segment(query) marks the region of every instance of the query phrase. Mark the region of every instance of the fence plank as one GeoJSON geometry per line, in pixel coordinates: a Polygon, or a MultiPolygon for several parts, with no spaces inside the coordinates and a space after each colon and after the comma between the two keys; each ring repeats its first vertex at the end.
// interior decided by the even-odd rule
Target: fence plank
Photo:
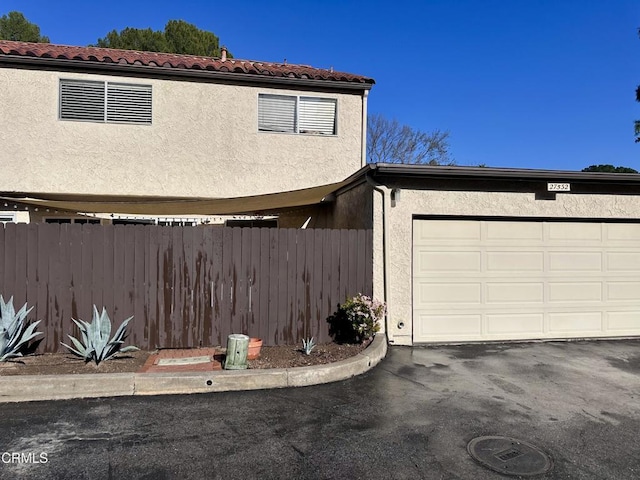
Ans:
{"type": "Polygon", "coordinates": [[[211,344],[205,343],[203,328],[203,321],[204,315],[203,308],[203,304],[207,290],[204,285],[202,258],[203,238],[203,228],[192,228],[192,239],[190,255],[190,297],[188,313],[192,319],[193,325],[191,333],[191,343],[193,346],[200,347],[211,344]]]}
{"type": "Polygon", "coordinates": [[[6,250],[10,247],[9,243],[5,240],[5,231],[8,224],[0,224],[0,295],[2,295],[5,301],[11,296],[8,293],[8,285],[11,285],[6,282],[4,273],[6,269],[5,266],[5,259],[7,254],[6,250]]]}
{"type": "MultiPolygon", "coordinates": [[[[37,275],[38,259],[38,228],[37,224],[26,224],[27,234],[27,274],[27,296],[26,300],[30,306],[34,306],[37,301],[37,293],[39,288],[37,275]]],[[[4,246],[3,240],[0,236],[0,258],[2,258],[2,250],[4,246]]],[[[29,318],[38,320],[32,313],[29,318]]],[[[0,229],[0,235],[2,234],[4,229],[0,229]]],[[[77,256],[73,255],[72,260],[77,256]]],[[[0,293],[2,293],[2,289],[0,289],[0,293]]],[[[72,298],[72,305],[73,303],[73,296],[72,298]]]]}
{"type": "Polygon", "coordinates": [[[285,343],[293,343],[297,335],[296,322],[296,306],[297,283],[299,280],[297,277],[297,267],[296,263],[297,257],[297,231],[290,228],[287,232],[287,246],[288,250],[287,261],[287,298],[283,313],[284,321],[285,343]]]}
{"type": "Polygon", "coordinates": [[[222,305],[223,299],[221,294],[223,281],[223,238],[224,230],[221,228],[215,228],[211,230],[207,230],[208,246],[207,252],[209,256],[207,264],[210,294],[212,293],[213,297],[208,304],[211,309],[211,315],[208,319],[209,325],[211,329],[211,338],[214,345],[226,345],[226,338],[228,334],[225,325],[226,319],[221,318],[223,314],[222,305]]]}
{"type": "Polygon", "coordinates": [[[14,262],[15,266],[15,274],[14,278],[15,286],[13,293],[14,297],[14,306],[18,305],[22,306],[26,301],[27,293],[27,277],[26,273],[27,261],[27,240],[26,236],[27,232],[26,225],[20,224],[21,225],[16,225],[15,236],[16,245],[14,262]]]}
{"type": "Polygon", "coordinates": [[[270,283],[274,280],[271,279],[270,260],[270,231],[273,229],[264,228],[259,229],[260,234],[259,241],[259,264],[254,274],[255,278],[257,304],[254,314],[254,320],[257,325],[258,336],[265,342],[269,335],[269,312],[270,306],[269,297],[270,283]]]}
{"type": "Polygon", "coordinates": [[[145,344],[150,340],[149,329],[149,320],[147,310],[147,306],[149,302],[148,289],[147,266],[148,259],[146,253],[146,234],[149,230],[141,225],[136,225],[132,227],[133,231],[132,239],[133,245],[129,247],[133,252],[133,263],[132,267],[133,285],[131,294],[132,296],[133,309],[131,313],[135,317],[130,324],[130,333],[131,344],[136,345],[145,344]]]}
{"type": "Polygon", "coordinates": [[[281,257],[280,250],[284,251],[284,245],[280,242],[281,234],[280,230],[276,229],[269,229],[269,275],[268,279],[269,291],[268,324],[268,334],[263,339],[265,345],[276,345],[280,342],[278,326],[278,322],[280,298],[282,287],[281,275],[279,258],[281,257]]]}
{"type": "Polygon", "coordinates": [[[63,334],[58,326],[62,325],[62,329],[66,334],[70,333],[71,329],[65,329],[65,319],[60,316],[56,306],[57,298],[57,291],[61,282],[61,275],[59,257],[60,250],[59,246],[60,232],[60,225],[52,224],[49,229],[49,234],[45,236],[45,258],[48,264],[47,270],[48,274],[47,287],[45,299],[48,323],[46,327],[42,329],[47,343],[52,348],[56,348],[58,344],[62,339],[63,334]]]}
{"type": "Polygon", "coordinates": [[[234,247],[241,247],[236,252],[236,259],[238,267],[238,286],[236,290],[237,294],[237,311],[239,319],[239,333],[255,336],[255,334],[249,331],[249,319],[250,313],[249,302],[251,283],[251,237],[253,233],[253,228],[239,228],[241,235],[240,244],[234,247]]]}
{"type": "Polygon", "coordinates": [[[306,230],[295,230],[296,242],[296,259],[295,292],[294,315],[292,319],[292,341],[302,338],[306,335],[305,328],[306,318],[305,316],[306,302],[305,294],[307,286],[306,257],[306,249],[307,245],[306,238],[306,230]]]}
{"type": "Polygon", "coordinates": [[[15,283],[15,271],[17,254],[16,233],[17,225],[13,223],[7,223],[4,230],[5,236],[5,240],[7,247],[4,252],[3,270],[0,274],[4,279],[5,290],[2,293],[5,298],[7,302],[11,297],[15,297],[15,291],[17,287],[15,283]]]}
{"type": "Polygon", "coordinates": [[[328,313],[324,301],[327,293],[323,288],[324,265],[323,264],[323,244],[325,235],[323,230],[318,229],[313,230],[314,238],[313,263],[313,268],[311,297],[310,330],[307,335],[315,337],[317,342],[323,342],[328,340],[328,335],[323,333],[327,331],[326,320],[328,313]]]}
{"type": "Polygon", "coordinates": [[[122,255],[123,251],[122,240],[124,226],[120,225],[106,225],[101,229],[90,229],[94,232],[98,231],[102,233],[102,252],[96,251],[94,258],[101,266],[100,284],[99,287],[102,292],[101,299],[95,301],[97,307],[100,312],[104,306],[113,323],[119,324],[123,318],[120,309],[122,303],[123,279],[123,260],[122,255]]]}

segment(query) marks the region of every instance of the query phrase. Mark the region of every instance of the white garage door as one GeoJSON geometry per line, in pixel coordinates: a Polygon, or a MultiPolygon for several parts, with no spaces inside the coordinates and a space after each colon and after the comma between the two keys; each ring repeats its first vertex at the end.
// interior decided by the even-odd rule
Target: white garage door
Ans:
{"type": "Polygon", "coordinates": [[[414,220],[413,251],[413,343],[429,342],[595,337],[640,335],[640,224],[618,223],[450,220],[414,220]]]}

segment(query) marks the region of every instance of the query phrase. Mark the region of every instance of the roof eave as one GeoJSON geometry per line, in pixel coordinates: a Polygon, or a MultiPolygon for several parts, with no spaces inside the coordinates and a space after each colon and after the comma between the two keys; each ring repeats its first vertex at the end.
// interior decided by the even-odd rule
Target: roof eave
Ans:
{"type": "Polygon", "coordinates": [[[155,78],[165,78],[204,81],[216,81],[237,84],[310,87],[328,90],[351,91],[365,91],[372,89],[373,83],[361,82],[353,82],[292,77],[280,77],[247,73],[225,72],[184,68],[171,68],[156,66],[109,63],[82,60],[34,57],[25,57],[13,55],[0,54],[0,65],[28,68],[43,68],[67,71],[78,71],[101,74],[124,74],[155,78]]]}
{"type": "Polygon", "coordinates": [[[607,183],[640,185],[640,174],[592,172],[507,168],[478,167],[440,166],[393,164],[372,164],[367,172],[375,179],[380,180],[384,177],[391,177],[400,178],[404,177],[416,179],[421,178],[461,179],[531,181],[569,182],[592,183],[607,183]]]}

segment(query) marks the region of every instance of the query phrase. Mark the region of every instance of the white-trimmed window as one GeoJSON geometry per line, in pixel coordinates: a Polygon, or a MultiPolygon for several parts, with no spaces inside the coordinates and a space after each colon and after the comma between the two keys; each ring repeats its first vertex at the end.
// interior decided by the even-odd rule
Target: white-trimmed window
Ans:
{"type": "Polygon", "coordinates": [[[337,99],[314,97],[264,94],[258,94],[258,131],[264,131],[323,135],[335,135],[337,131],[336,119],[337,99]]]}
{"type": "Polygon", "coordinates": [[[60,95],[59,116],[60,120],[69,120],[111,123],[142,124],[148,125],[152,124],[152,85],[143,85],[96,81],[60,79],[60,95]]]}

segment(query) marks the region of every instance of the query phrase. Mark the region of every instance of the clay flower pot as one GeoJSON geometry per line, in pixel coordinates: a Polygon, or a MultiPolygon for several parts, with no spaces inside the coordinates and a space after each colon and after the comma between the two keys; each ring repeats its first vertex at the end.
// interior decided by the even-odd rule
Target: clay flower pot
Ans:
{"type": "Polygon", "coordinates": [[[251,337],[249,341],[248,351],[247,356],[247,360],[256,360],[259,356],[261,347],[263,342],[260,338],[255,338],[251,337]]]}

